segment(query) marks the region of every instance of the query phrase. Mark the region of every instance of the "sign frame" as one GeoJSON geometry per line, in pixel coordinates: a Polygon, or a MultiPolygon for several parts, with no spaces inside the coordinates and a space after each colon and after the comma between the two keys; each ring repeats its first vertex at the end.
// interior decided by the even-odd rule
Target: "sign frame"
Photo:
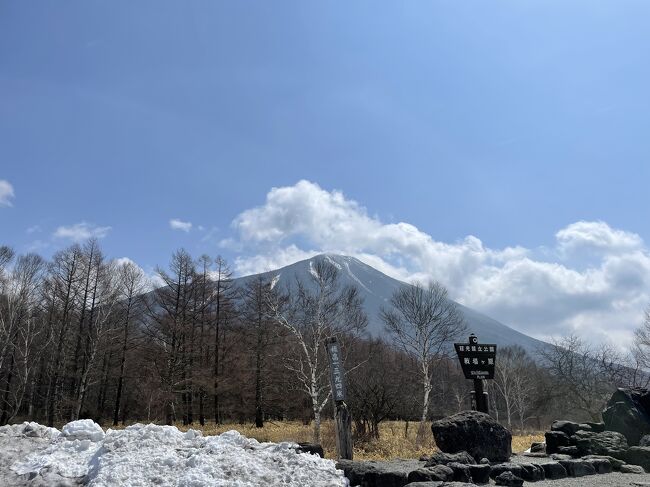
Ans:
{"type": "Polygon", "coordinates": [[[464,374],[467,379],[494,379],[497,348],[497,344],[488,344],[478,343],[478,339],[475,335],[471,335],[468,343],[453,343],[462,369],[464,374]]]}

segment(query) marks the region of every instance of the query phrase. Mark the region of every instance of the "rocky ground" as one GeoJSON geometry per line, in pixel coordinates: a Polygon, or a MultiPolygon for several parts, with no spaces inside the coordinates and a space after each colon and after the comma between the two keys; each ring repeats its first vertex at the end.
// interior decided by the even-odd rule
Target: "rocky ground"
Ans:
{"type": "MultiPolygon", "coordinates": [[[[650,474],[646,473],[640,474],[614,472],[607,474],[593,475],[582,477],[540,481],[532,483],[527,482],[523,485],[533,485],[536,487],[620,487],[626,486],[643,487],[650,487],[650,474]]],[[[512,463],[535,463],[540,464],[554,461],[548,457],[531,457],[520,455],[516,455],[511,458],[512,463]]]]}

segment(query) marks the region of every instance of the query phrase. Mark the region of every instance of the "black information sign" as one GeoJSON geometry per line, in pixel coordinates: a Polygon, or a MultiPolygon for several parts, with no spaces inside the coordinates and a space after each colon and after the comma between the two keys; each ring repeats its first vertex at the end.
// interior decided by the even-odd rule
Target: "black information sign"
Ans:
{"type": "Polygon", "coordinates": [[[344,378],[345,373],[343,367],[341,354],[339,345],[336,339],[334,338],[328,340],[326,344],[330,365],[330,377],[334,401],[345,401],[346,397],[346,394],[344,378]]]}
{"type": "Polygon", "coordinates": [[[467,379],[494,379],[495,359],[497,346],[494,344],[479,344],[476,336],[472,334],[469,339],[469,343],[455,343],[454,345],[464,374],[467,379]]]}

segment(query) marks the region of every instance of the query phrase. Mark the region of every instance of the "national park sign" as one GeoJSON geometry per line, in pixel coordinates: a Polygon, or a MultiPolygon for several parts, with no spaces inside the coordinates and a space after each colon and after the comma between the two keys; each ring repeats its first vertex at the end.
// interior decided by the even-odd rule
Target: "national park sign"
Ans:
{"type": "Polygon", "coordinates": [[[487,394],[483,390],[483,379],[494,379],[495,364],[497,344],[479,344],[478,339],[474,334],[470,334],[468,343],[456,343],[454,344],[465,378],[474,380],[474,391],[472,392],[475,408],[480,412],[488,413],[488,405],[487,394]]]}

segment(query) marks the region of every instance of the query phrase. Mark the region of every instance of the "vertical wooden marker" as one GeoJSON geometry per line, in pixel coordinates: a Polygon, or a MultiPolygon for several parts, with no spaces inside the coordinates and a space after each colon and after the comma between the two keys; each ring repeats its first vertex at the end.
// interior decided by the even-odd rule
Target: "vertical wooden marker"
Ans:
{"type": "Polygon", "coordinates": [[[353,448],[351,424],[352,420],[348,407],[346,403],[345,377],[340,348],[336,336],[326,340],[326,346],[328,355],[330,370],[330,377],[332,396],[335,408],[335,412],[337,455],[339,459],[353,459],[353,448]]]}

